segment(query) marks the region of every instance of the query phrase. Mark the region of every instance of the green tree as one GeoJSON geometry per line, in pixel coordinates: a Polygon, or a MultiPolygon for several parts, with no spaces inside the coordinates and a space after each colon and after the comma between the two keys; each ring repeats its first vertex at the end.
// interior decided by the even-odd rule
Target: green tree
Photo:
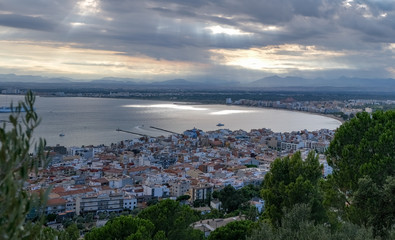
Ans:
{"type": "Polygon", "coordinates": [[[178,197],[177,197],[176,201],[185,201],[190,199],[190,196],[188,195],[183,195],[178,197]]]}
{"type": "Polygon", "coordinates": [[[249,200],[255,197],[259,197],[260,195],[260,187],[252,184],[250,184],[245,186],[239,190],[244,197],[245,199],[249,200]]]}
{"type": "MultiPolygon", "coordinates": [[[[55,233],[59,240],[75,240],[79,239],[80,235],[79,228],[78,230],[77,224],[73,223],[74,224],[70,224],[64,231],[56,232],[55,233]]],[[[53,239],[55,239],[54,237],[53,239]]]]}
{"type": "Polygon", "coordinates": [[[197,221],[201,218],[200,217],[199,213],[191,209],[189,206],[183,205],[176,201],[167,199],[161,201],[157,204],[149,207],[141,211],[138,215],[139,218],[145,219],[151,221],[154,225],[154,234],[160,231],[164,232],[166,237],[170,240],[183,239],[202,239],[204,234],[200,231],[192,229],[190,224],[197,221]]]}
{"type": "Polygon", "coordinates": [[[208,240],[233,240],[235,239],[242,240],[251,235],[252,231],[256,226],[256,225],[258,225],[251,221],[247,220],[243,220],[241,221],[237,221],[231,222],[222,227],[220,227],[211,232],[208,238],[208,240]]]}
{"type": "Polygon", "coordinates": [[[283,213],[283,209],[290,210],[295,204],[302,203],[310,204],[312,208],[313,216],[316,221],[323,221],[326,215],[322,203],[321,195],[318,187],[318,183],[322,175],[321,168],[318,159],[314,152],[310,152],[306,160],[304,162],[301,158],[300,152],[298,152],[289,158],[289,156],[282,159],[277,159],[272,163],[270,171],[266,175],[263,184],[261,194],[265,202],[265,206],[264,217],[270,221],[275,226],[280,226],[283,213]]]}
{"type": "Polygon", "coordinates": [[[334,183],[339,191],[348,199],[358,187],[358,179],[368,175],[377,185],[383,185],[387,176],[394,176],[395,170],[395,111],[389,111],[385,112],[377,111],[371,115],[365,112],[357,114],[354,118],[340,126],[337,130],[334,138],[329,147],[327,154],[329,164],[333,169],[334,183]]]}
{"type": "Polygon", "coordinates": [[[11,106],[14,111],[9,115],[8,122],[4,122],[0,130],[0,239],[32,239],[42,237],[43,232],[40,224],[34,224],[26,220],[27,214],[32,211],[34,206],[37,211],[41,209],[39,206],[44,204],[46,193],[41,192],[40,196],[33,196],[23,189],[24,184],[28,178],[30,172],[37,172],[40,166],[44,166],[46,162],[46,157],[44,153],[45,141],[41,139],[35,140],[33,136],[34,131],[40,123],[40,119],[34,110],[34,106],[35,98],[31,91],[25,97],[25,102],[19,102],[16,107],[11,106]],[[35,154],[30,154],[33,149],[35,154]]]}
{"type": "Polygon", "coordinates": [[[262,222],[259,227],[254,230],[248,239],[251,240],[265,239],[278,240],[288,239],[303,240],[314,240],[318,239],[323,240],[338,240],[342,239],[357,240],[366,240],[375,239],[373,236],[372,231],[363,227],[346,222],[342,224],[339,228],[334,230],[334,231],[323,224],[316,224],[312,219],[311,212],[311,207],[306,204],[296,204],[292,209],[284,212],[284,216],[281,221],[281,225],[276,228],[266,222],[262,222]]]}
{"type": "Polygon", "coordinates": [[[237,191],[233,186],[229,185],[228,185],[223,188],[223,189],[219,191],[218,198],[221,202],[222,204],[222,208],[228,213],[232,212],[239,208],[240,205],[248,200],[243,195],[241,191],[237,191]]]}
{"type": "Polygon", "coordinates": [[[259,215],[258,209],[254,206],[250,206],[247,212],[246,217],[247,219],[252,221],[256,221],[259,215]]]}
{"type": "Polygon", "coordinates": [[[373,114],[363,113],[359,113],[352,119],[344,124],[337,130],[334,138],[330,145],[327,153],[329,165],[333,167],[333,173],[324,185],[325,193],[325,204],[335,209],[336,212],[342,214],[340,216],[355,223],[373,227],[375,235],[386,237],[391,227],[394,223],[394,216],[393,212],[394,206],[393,197],[393,179],[395,175],[395,111],[377,111],[373,114]]]}
{"type": "Polygon", "coordinates": [[[66,228],[66,231],[68,235],[68,239],[71,240],[76,240],[80,237],[80,233],[78,229],[76,224],[72,224],[66,228]]]}
{"type": "Polygon", "coordinates": [[[124,240],[138,239],[143,240],[147,239],[148,240],[154,238],[154,225],[148,220],[137,218],[130,216],[120,216],[111,220],[104,226],[99,228],[95,228],[85,235],[85,240],[109,240],[113,239],[124,240]]]}
{"type": "Polygon", "coordinates": [[[387,177],[387,181],[382,186],[378,186],[370,177],[359,178],[359,187],[354,194],[350,208],[350,215],[353,222],[366,226],[372,226],[375,235],[380,236],[384,238],[388,238],[388,231],[395,225],[395,205],[394,201],[395,197],[395,177],[387,177]]]}

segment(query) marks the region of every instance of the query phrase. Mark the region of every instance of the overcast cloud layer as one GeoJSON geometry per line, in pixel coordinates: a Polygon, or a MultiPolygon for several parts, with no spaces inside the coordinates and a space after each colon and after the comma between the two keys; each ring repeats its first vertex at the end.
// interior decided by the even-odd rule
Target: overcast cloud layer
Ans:
{"type": "Polygon", "coordinates": [[[1,0],[0,5],[0,73],[8,73],[50,76],[63,76],[84,79],[103,77],[128,77],[137,79],[160,80],[178,78],[197,80],[217,79],[242,81],[251,81],[270,75],[331,78],[341,76],[379,78],[395,78],[395,0],[245,0],[219,0],[209,1],[187,0],[135,0],[1,0]]]}

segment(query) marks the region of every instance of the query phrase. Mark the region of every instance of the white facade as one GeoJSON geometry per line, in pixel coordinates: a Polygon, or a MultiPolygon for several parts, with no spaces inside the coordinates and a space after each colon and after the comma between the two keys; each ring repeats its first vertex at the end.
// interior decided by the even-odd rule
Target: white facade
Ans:
{"type": "Polygon", "coordinates": [[[122,186],[122,179],[117,178],[115,179],[108,179],[109,181],[109,187],[112,188],[121,188],[122,186]]]}
{"type": "Polygon", "coordinates": [[[76,203],[76,214],[79,215],[82,213],[87,212],[101,212],[108,211],[106,212],[115,211],[121,211],[123,210],[123,206],[124,196],[120,194],[118,195],[113,195],[104,194],[96,196],[78,197],[77,196],[76,203]]]}
{"type": "Polygon", "coordinates": [[[147,185],[143,185],[144,193],[144,195],[153,197],[157,198],[168,197],[170,192],[169,188],[165,186],[157,185],[153,185],[149,186],[147,185]]]}
{"type": "Polygon", "coordinates": [[[184,195],[186,195],[190,188],[190,180],[183,180],[179,180],[170,181],[169,183],[170,187],[170,196],[177,197],[184,195]]]}
{"type": "Polygon", "coordinates": [[[124,209],[128,209],[132,210],[136,208],[137,208],[137,199],[133,197],[125,197],[123,203],[123,207],[124,209]]]}

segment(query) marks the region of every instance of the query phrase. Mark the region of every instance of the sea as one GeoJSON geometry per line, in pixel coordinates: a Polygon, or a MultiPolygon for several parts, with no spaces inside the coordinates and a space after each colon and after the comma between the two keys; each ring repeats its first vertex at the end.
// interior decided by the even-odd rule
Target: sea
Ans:
{"type": "MultiPolygon", "coordinates": [[[[217,104],[209,105],[174,102],[127,99],[72,97],[41,97],[37,96],[35,106],[35,110],[41,119],[41,123],[34,133],[35,138],[45,138],[48,146],[62,145],[68,147],[75,146],[79,147],[90,145],[109,145],[116,142],[142,137],[134,133],[155,137],[162,135],[166,136],[171,133],[162,130],[181,133],[186,130],[196,128],[206,131],[216,130],[220,128],[249,131],[253,129],[267,128],[275,132],[286,132],[297,131],[306,129],[310,131],[324,128],[334,130],[340,126],[341,122],[335,119],[320,115],[294,111],[217,104]],[[217,126],[219,123],[224,126],[217,126]],[[151,127],[163,129],[159,130],[151,127]]],[[[9,106],[10,102],[16,103],[23,100],[24,96],[16,95],[0,95],[0,106],[9,106]]],[[[0,112],[0,120],[8,120],[8,114],[0,112]]]]}

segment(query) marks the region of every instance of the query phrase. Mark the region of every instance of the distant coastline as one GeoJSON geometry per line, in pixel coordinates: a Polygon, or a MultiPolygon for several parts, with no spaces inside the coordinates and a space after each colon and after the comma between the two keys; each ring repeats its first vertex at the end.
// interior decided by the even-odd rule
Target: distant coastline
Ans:
{"type": "MultiPolygon", "coordinates": [[[[121,98],[124,99],[143,100],[162,101],[171,103],[175,105],[214,105],[233,106],[251,108],[266,109],[271,110],[269,109],[288,111],[293,112],[297,112],[316,115],[327,117],[337,120],[342,124],[346,121],[340,117],[337,116],[332,114],[327,114],[314,112],[302,111],[291,109],[284,108],[266,107],[251,106],[243,105],[232,104],[216,103],[207,103],[196,101],[175,101],[170,99],[166,100],[162,99],[159,100],[155,99],[146,99],[136,98],[130,97],[132,98],[121,98]]],[[[121,99],[117,97],[105,96],[100,97],[82,96],[68,96],[44,95],[40,97],[44,97],[79,97],[98,98],[98,99],[102,98],[115,99],[121,99]]]]}

